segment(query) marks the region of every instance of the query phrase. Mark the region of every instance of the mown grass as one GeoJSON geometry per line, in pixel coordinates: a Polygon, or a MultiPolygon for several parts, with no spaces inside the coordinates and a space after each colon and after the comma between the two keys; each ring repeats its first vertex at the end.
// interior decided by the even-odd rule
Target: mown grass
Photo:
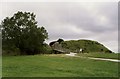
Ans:
{"type": "Polygon", "coordinates": [[[118,55],[120,55],[120,54],[116,53],[81,53],[77,54],[78,56],[85,57],[90,57],[103,58],[115,59],[119,59],[118,55]]]}
{"type": "Polygon", "coordinates": [[[3,72],[2,70],[3,77],[117,77],[118,75],[118,63],[115,62],[103,61],[92,60],[85,58],[70,57],[62,55],[36,55],[32,56],[4,56],[2,62],[3,60],[3,72]]]}
{"type": "Polygon", "coordinates": [[[0,79],[2,76],[2,56],[0,54],[0,79]]]}

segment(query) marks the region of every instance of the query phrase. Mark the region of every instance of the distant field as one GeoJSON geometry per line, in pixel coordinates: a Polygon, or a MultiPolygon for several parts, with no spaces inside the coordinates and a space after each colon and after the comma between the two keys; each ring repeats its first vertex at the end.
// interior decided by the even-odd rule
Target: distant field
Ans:
{"type": "Polygon", "coordinates": [[[118,56],[119,54],[120,56],[120,54],[115,53],[117,54],[113,53],[103,53],[105,54],[101,53],[82,53],[84,54],[80,53],[76,55],[79,55],[77,56],[86,57],[90,57],[103,58],[115,59],[119,59],[118,56]]]}
{"type": "Polygon", "coordinates": [[[63,55],[58,55],[52,54],[54,55],[43,55],[25,56],[4,56],[2,62],[3,60],[3,72],[2,70],[3,77],[117,77],[118,75],[118,63],[106,61],[103,61],[91,60],[87,58],[71,57],[66,56],[62,54],[63,55]]]}

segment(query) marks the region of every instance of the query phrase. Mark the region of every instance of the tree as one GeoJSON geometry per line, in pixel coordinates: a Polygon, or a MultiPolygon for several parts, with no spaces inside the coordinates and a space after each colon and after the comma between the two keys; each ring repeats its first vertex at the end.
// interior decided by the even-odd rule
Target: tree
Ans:
{"type": "Polygon", "coordinates": [[[12,47],[13,49],[15,48],[19,48],[19,49],[21,52],[21,54],[35,54],[41,52],[42,48],[44,44],[45,39],[49,38],[48,37],[48,34],[44,27],[38,27],[37,22],[35,19],[36,15],[35,17],[34,13],[26,12],[21,12],[19,11],[11,17],[7,17],[3,20],[1,24],[2,34],[3,48],[5,47],[7,48],[12,47]]]}
{"type": "Polygon", "coordinates": [[[58,41],[53,41],[49,43],[49,46],[51,46],[58,41]]]}
{"type": "Polygon", "coordinates": [[[59,41],[59,44],[65,40],[59,38],[57,41],[58,43],[59,41]]]}

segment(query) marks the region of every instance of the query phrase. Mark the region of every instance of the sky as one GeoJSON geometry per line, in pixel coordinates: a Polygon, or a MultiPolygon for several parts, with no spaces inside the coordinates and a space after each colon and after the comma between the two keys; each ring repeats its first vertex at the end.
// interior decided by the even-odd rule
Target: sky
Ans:
{"type": "Polygon", "coordinates": [[[15,13],[18,11],[29,12],[34,12],[36,15],[36,19],[38,23],[39,27],[44,26],[46,30],[47,30],[49,35],[49,39],[44,42],[48,43],[54,41],[60,38],[64,39],[65,40],[72,40],[85,39],[99,41],[97,42],[101,43],[111,50],[115,52],[118,52],[118,3],[116,2],[1,2],[0,5],[1,10],[0,11],[0,20],[2,21],[5,17],[9,16],[10,18],[15,13]]]}

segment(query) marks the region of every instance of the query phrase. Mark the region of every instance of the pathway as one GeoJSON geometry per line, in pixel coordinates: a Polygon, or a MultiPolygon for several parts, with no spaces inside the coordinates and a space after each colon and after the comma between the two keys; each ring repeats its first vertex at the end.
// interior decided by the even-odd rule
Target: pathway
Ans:
{"type": "MultiPolygon", "coordinates": [[[[120,62],[120,60],[114,59],[101,58],[88,57],[83,57],[86,58],[97,60],[109,61],[114,62],[120,62]]],[[[79,56],[75,56],[74,54],[74,57],[81,57],[79,56]]],[[[69,55],[68,54],[68,56],[69,56],[69,55]]]]}
{"type": "Polygon", "coordinates": [[[89,59],[100,60],[110,61],[115,62],[120,62],[120,60],[114,59],[110,59],[102,58],[98,58],[88,57],[89,59]]]}

